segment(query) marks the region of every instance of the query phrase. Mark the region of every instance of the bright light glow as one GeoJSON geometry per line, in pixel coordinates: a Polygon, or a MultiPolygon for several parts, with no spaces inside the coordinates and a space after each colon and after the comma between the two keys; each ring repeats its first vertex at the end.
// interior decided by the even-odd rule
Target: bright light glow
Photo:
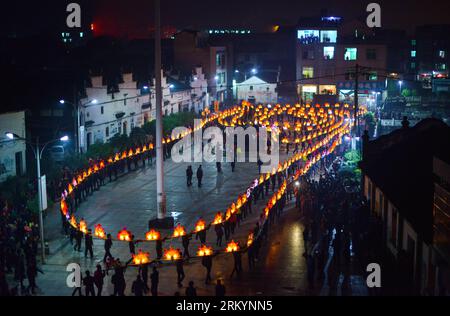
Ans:
{"type": "Polygon", "coordinates": [[[217,82],[219,80],[219,76],[216,75],[214,78],[217,82]]]}
{"type": "Polygon", "coordinates": [[[12,133],[6,133],[6,137],[11,140],[14,139],[14,134],[12,133]]]}
{"type": "Polygon", "coordinates": [[[144,86],[143,88],[144,90],[148,90],[150,88],[148,86],[144,86]]]}
{"type": "Polygon", "coordinates": [[[94,101],[93,99],[91,103],[93,104],[97,104],[98,102],[97,98],[96,100],[95,98],[94,101]]]}
{"type": "Polygon", "coordinates": [[[61,104],[65,104],[65,100],[62,99],[58,102],[61,104]]]}
{"type": "Polygon", "coordinates": [[[299,187],[300,186],[300,182],[298,181],[296,181],[295,184],[296,187],[299,187]]]}
{"type": "Polygon", "coordinates": [[[400,80],[399,83],[399,85],[402,85],[403,83],[404,82],[400,80]]]}
{"type": "Polygon", "coordinates": [[[239,73],[239,69],[238,71],[236,68],[235,73],[239,73]]]}
{"type": "Polygon", "coordinates": [[[169,86],[170,89],[173,89],[174,87],[173,83],[172,85],[171,83],[169,86]]]}
{"type": "Polygon", "coordinates": [[[61,141],[66,142],[70,139],[69,138],[68,136],[62,136],[64,137],[60,138],[61,141]]]}
{"type": "Polygon", "coordinates": [[[194,80],[195,81],[199,80],[198,79],[195,75],[194,80]]]}
{"type": "Polygon", "coordinates": [[[254,68],[250,71],[254,74],[258,73],[257,72],[257,69],[254,68]]]}

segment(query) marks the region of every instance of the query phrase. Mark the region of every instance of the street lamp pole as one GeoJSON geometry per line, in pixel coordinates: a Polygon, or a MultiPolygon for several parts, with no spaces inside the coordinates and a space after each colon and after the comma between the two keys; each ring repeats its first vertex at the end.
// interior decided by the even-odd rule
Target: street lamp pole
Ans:
{"type": "MultiPolygon", "coordinates": [[[[42,200],[41,173],[40,168],[41,152],[39,146],[39,137],[37,137],[36,142],[35,159],[36,157],[37,170],[38,192],[38,200],[39,222],[40,233],[41,249],[41,255],[42,263],[45,263],[45,242],[44,233],[43,210],[42,200]]],[[[44,148],[42,149],[45,149],[45,145],[44,148]]]]}
{"type": "Polygon", "coordinates": [[[41,176],[40,161],[43,153],[46,147],[50,144],[57,141],[68,141],[69,137],[67,136],[44,143],[42,149],[40,148],[39,137],[36,138],[36,142],[34,145],[26,139],[15,134],[10,132],[5,133],[7,137],[10,141],[14,141],[15,139],[23,141],[30,146],[32,150],[36,160],[37,174],[38,198],[39,225],[41,249],[42,250],[41,255],[42,263],[45,263],[45,241],[44,228],[43,213],[44,209],[43,202],[43,193],[41,180],[41,176]]]}

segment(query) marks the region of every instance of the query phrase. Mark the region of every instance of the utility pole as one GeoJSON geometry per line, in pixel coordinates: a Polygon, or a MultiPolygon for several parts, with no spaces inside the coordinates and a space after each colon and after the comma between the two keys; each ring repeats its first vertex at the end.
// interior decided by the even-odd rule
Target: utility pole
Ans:
{"type": "Polygon", "coordinates": [[[80,153],[79,136],[80,120],[79,122],[79,106],[78,102],[77,87],[75,83],[73,86],[73,106],[74,126],[74,137],[75,151],[76,153],[80,153]]]}
{"type": "Polygon", "coordinates": [[[156,118],[156,167],[157,189],[157,220],[160,221],[166,219],[166,197],[164,189],[164,176],[163,153],[163,146],[162,142],[163,136],[162,107],[162,82],[161,49],[161,27],[160,4],[160,0],[155,0],[155,84],[156,118]]]}
{"type": "Polygon", "coordinates": [[[45,239],[44,230],[43,211],[42,190],[43,190],[41,184],[42,184],[40,167],[41,153],[39,142],[39,137],[37,137],[36,142],[36,148],[35,152],[36,160],[37,171],[38,197],[39,224],[40,239],[41,247],[41,254],[42,264],[46,263],[45,262],[45,239]]]}
{"type": "Polygon", "coordinates": [[[355,79],[354,98],[354,123],[355,133],[358,138],[359,134],[358,131],[359,127],[358,121],[359,101],[358,97],[359,87],[359,73],[360,69],[359,68],[359,64],[356,64],[355,69],[355,79]]]}

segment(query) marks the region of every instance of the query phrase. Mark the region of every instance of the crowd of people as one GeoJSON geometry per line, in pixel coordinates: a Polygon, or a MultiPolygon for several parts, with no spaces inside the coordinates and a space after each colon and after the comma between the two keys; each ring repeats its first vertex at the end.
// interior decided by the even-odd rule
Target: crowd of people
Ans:
{"type": "Polygon", "coordinates": [[[41,269],[38,267],[37,254],[39,239],[39,228],[36,214],[31,211],[23,204],[14,205],[10,204],[6,201],[0,200],[1,215],[0,218],[0,296],[19,295],[26,295],[35,294],[37,287],[36,280],[38,272],[43,273],[41,269]],[[7,276],[9,275],[14,279],[18,285],[13,287],[9,285],[7,276]]]}
{"type": "Polygon", "coordinates": [[[329,168],[324,165],[321,170],[316,168],[310,175],[302,180],[300,185],[302,193],[297,202],[298,208],[302,214],[305,225],[305,229],[303,233],[304,241],[308,285],[310,292],[319,291],[324,285],[329,287],[331,293],[336,293],[339,283],[339,276],[343,273],[342,292],[349,290],[350,276],[354,268],[359,272],[359,264],[366,261],[367,255],[367,242],[368,222],[370,215],[366,200],[359,195],[358,183],[343,184],[348,182],[337,172],[341,161],[337,158],[329,168]]]}

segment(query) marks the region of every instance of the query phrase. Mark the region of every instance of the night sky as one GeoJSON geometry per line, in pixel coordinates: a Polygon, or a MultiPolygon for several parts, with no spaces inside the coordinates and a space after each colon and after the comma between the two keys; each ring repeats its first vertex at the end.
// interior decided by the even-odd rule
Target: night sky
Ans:
{"type": "MultiPolygon", "coordinates": [[[[448,0],[431,1],[403,0],[337,0],[333,1],[317,0],[306,1],[302,0],[235,0],[223,1],[201,0],[162,0],[162,24],[180,29],[184,28],[201,29],[212,27],[239,27],[260,30],[273,24],[294,25],[300,17],[319,15],[322,9],[327,9],[329,15],[343,16],[348,20],[366,16],[365,8],[369,2],[379,2],[382,7],[382,22],[384,28],[400,28],[411,32],[416,25],[450,23],[448,15],[448,0]]],[[[49,31],[65,19],[65,3],[77,2],[88,7],[98,28],[98,32],[114,35],[132,37],[142,37],[149,33],[152,26],[154,13],[152,0],[94,0],[50,1],[30,1],[26,4],[16,1],[7,5],[2,4],[3,10],[2,22],[8,30],[29,31],[38,32],[49,31]]]]}

